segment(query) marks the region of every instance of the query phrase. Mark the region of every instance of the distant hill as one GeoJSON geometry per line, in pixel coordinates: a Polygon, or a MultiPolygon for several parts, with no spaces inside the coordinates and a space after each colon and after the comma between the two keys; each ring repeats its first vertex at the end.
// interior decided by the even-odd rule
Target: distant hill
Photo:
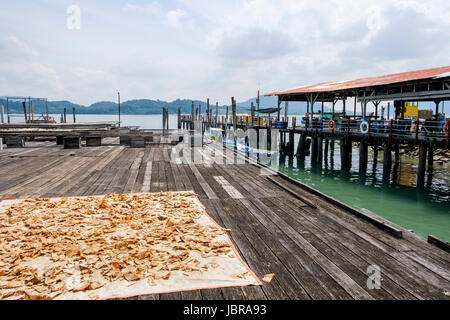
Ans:
{"type": "MultiPolygon", "coordinates": [[[[178,107],[181,107],[182,113],[190,113],[192,100],[182,100],[178,99],[171,102],[167,102],[159,100],[154,100],[143,99],[139,100],[130,100],[121,103],[121,114],[161,114],[163,107],[168,108],[169,113],[177,113],[178,107]]],[[[78,114],[118,114],[118,106],[116,102],[104,101],[94,103],[89,106],[86,106],[75,104],[69,101],[49,101],[48,104],[49,114],[60,114],[64,112],[64,108],[66,108],[68,113],[72,113],[72,108],[75,107],[78,114]]],[[[21,101],[9,101],[9,114],[23,114],[23,109],[21,101]]],[[[41,101],[35,101],[33,104],[34,114],[41,114],[46,112],[45,102],[41,101]]],[[[205,114],[206,110],[206,102],[202,101],[194,100],[194,104],[197,109],[200,104],[202,113],[205,114]]],[[[0,105],[4,105],[6,110],[6,99],[0,99],[0,105]]],[[[226,106],[219,106],[220,110],[224,110],[226,106]]],[[[215,111],[215,104],[213,108],[215,111]]]]}
{"type": "MultiPolygon", "coordinates": [[[[191,106],[192,100],[183,99],[179,99],[169,102],[158,100],[140,99],[126,101],[121,103],[121,114],[161,114],[163,107],[168,108],[169,113],[177,113],[178,107],[181,107],[182,113],[187,114],[191,113],[191,106]]],[[[62,114],[65,107],[70,114],[75,106],[77,114],[118,114],[118,106],[116,102],[106,101],[95,102],[89,106],[75,104],[69,101],[48,101],[49,114],[62,114]]],[[[266,97],[262,96],[260,99],[260,108],[276,107],[277,101],[277,97],[266,97]]],[[[237,103],[237,113],[250,113],[250,104],[252,101],[256,104],[256,97],[246,101],[237,103]]],[[[21,101],[9,101],[9,114],[23,114],[23,109],[21,101]]],[[[306,110],[306,103],[295,103],[291,102],[289,105],[289,114],[297,114],[306,110]]],[[[33,108],[36,115],[46,113],[44,101],[33,101],[33,108]]],[[[206,113],[206,101],[194,100],[195,109],[201,106],[202,115],[206,113]]],[[[225,114],[226,105],[219,105],[219,113],[225,114]]],[[[6,113],[6,99],[0,96],[0,105],[4,105],[6,113]]],[[[211,108],[215,111],[215,104],[211,104],[211,108]]],[[[231,115],[231,107],[229,111],[231,115]]]]}

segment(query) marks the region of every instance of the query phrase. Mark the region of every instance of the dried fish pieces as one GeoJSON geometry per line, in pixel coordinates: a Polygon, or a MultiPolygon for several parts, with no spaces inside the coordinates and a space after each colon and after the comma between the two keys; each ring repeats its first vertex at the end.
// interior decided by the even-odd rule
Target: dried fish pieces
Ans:
{"type": "Polygon", "coordinates": [[[233,249],[223,236],[228,229],[199,223],[205,215],[203,208],[198,203],[195,193],[189,192],[167,192],[136,194],[112,194],[101,196],[27,199],[16,201],[0,213],[0,299],[52,299],[68,292],[88,291],[91,298],[98,297],[93,290],[101,288],[116,280],[124,280],[131,283],[144,279],[151,285],[156,285],[155,281],[171,279],[172,272],[179,272],[184,275],[220,267],[213,259],[200,262],[196,257],[211,259],[218,256],[229,257],[233,249]]]}

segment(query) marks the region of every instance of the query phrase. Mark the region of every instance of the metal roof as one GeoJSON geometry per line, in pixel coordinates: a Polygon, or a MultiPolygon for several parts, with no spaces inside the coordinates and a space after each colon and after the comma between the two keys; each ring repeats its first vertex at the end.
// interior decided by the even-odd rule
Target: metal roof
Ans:
{"type": "Polygon", "coordinates": [[[329,92],[354,89],[366,87],[371,87],[391,84],[417,80],[445,77],[450,76],[450,66],[422,70],[399,73],[375,77],[363,78],[346,81],[338,81],[326,82],[308,86],[303,86],[298,88],[285,91],[274,92],[264,95],[267,96],[308,93],[321,92],[329,92]]]}

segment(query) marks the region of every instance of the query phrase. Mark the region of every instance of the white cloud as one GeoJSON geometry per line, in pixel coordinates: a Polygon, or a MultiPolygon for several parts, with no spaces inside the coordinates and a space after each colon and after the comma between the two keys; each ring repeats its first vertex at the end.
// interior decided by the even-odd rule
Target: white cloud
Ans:
{"type": "Polygon", "coordinates": [[[175,9],[177,10],[172,10],[167,12],[167,20],[169,25],[175,28],[177,28],[181,26],[181,21],[182,17],[186,15],[186,14],[187,13],[180,9],[175,9]]]}
{"type": "Polygon", "coordinates": [[[34,90],[37,94],[86,104],[99,100],[110,99],[119,88],[124,97],[165,99],[188,98],[204,99],[208,97],[221,103],[228,103],[232,95],[240,102],[254,96],[260,83],[262,93],[321,82],[385,74],[450,64],[449,50],[450,4],[447,0],[438,0],[427,2],[416,0],[369,0],[363,1],[341,0],[314,1],[304,0],[226,0],[193,0],[157,1],[129,0],[123,3],[79,0],[84,27],[78,32],[69,32],[65,27],[65,6],[53,1],[36,4],[31,1],[11,2],[3,4],[4,10],[11,13],[0,20],[0,94],[27,94],[34,90]],[[21,24],[16,23],[20,14],[21,24]]]}

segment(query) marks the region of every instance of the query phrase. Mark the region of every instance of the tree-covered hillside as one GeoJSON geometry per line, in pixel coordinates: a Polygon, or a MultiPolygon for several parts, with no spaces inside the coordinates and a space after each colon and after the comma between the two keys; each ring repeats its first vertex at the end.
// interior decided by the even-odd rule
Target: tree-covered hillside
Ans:
{"type": "MultiPolygon", "coordinates": [[[[182,113],[190,113],[192,100],[182,100],[178,99],[171,102],[167,102],[159,100],[154,100],[142,99],[140,100],[130,100],[121,103],[121,114],[161,114],[162,109],[163,107],[168,108],[169,113],[177,113],[178,107],[181,107],[182,113]]],[[[75,107],[78,114],[118,114],[118,107],[117,103],[107,101],[97,102],[89,106],[86,106],[74,104],[68,101],[49,101],[48,104],[49,114],[60,114],[64,112],[64,108],[66,108],[68,113],[72,113],[72,108],[75,107]]],[[[23,114],[23,109],[21,101],[9,101],[9,114],[23,114]]],[[[46,112],[45,106],[45,102],[41,101],[34,101],[33,104],[34,114],[41,114],[46,112]]],[[[202,114],[205,114],[206,110],[206,102],[195,100],[194,102],[195,108],[201,107],[202,114]]],[[[4,105],[6,113],[6,99],[0,98],[0,105],[4,105]]],[[[219,112],[225,110],[225,106],[219,106],[219,112]]],[[[238,107],[237,113],[247,111],[238,107]]],[[[210,106],[215,110],[215,104],[210,106]]]]}

